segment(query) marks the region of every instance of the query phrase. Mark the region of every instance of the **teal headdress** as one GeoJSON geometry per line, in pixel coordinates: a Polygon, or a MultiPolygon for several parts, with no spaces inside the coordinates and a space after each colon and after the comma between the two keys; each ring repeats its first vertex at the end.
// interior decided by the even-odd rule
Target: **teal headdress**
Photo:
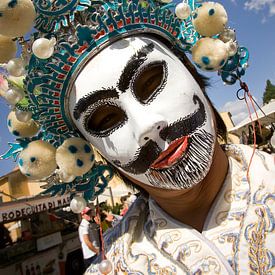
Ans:
{"type": "MultiPolygon", "coordinates": [[[[16,108],[22,112],[31,112],[33,120],[41,126],[39,133],[35,137],[23,136],[17,131],[19,137],[16,143],[11,144],[11,149],[2,158],[16,156],[24,148],[28,149],[31,143],[41,141],[46,142],[55,148],[63,146],[65,141],[73,137],[79,137],[79,133],[74,127],[67,110],[68,104],[68,94],[78,73],[93,56],[113,42],[121,38],[135,34],[149,34],[160,37],[171,47],[182,53],[192,53],[194,62],[198,67],[208,71],[218,71],[224,82],[232,84],[244,74],[248,58],[248,53],[246,49],[238,46],[235,37],[234,31],[225,26],[227,17],[221,5],[216,5],[212,2],[202,4],[201,1],[187,0],[177,6],[173,1],[139,0],[111,0],[107,1],[87,0],[74,0],[70,1],[58,0],[32,0],[36,11],[35,27],[37,31],[32,34],[30,42],[20,39],[23,49],[22,57],[27,72],[22,89],[25,93],[16,104],[16,108]],[[223,56],[211,56],[215,51],[215,47],[223,47],[223,56]],[[29,46],[32,42],[34,46],[32,55],[29,46]],[[221,28],[213,32],[213,28],[220,24],[221,28]],[[206,19],[205,28],[200,23],[206,19]],[[205,51],[205,45],[210,46],[205,51]],[[48,42],[48,47],[43,48],[48,42]]],[[[92,198],[102,192],[108,181],[103,175],[105,170],[112,174],[107,166],[95,166],[81,175],[77,174],[69,183],[50,185],[48,191],[54,194],[58,192],[73,191],[85,191],[86,197],[92,198]]],[[[75,144],[67,142],[66,148],[72,152],[79,149],[75,144]]],[[[28,176],[27,168],[24,168],[23,157],[19,158],[20,169],[28,176]]],[[[62,181],[62,177],[57,178],[52,170],[48,177],[53,181],[62,181]]],[[[14,131],[13,126],[16,119],[11,117],[9,127],[14,131]]],[[[77,169],[85,165],[82,160],[78,158],[77,169]]],[[[49,149],[52,155],[56,154],[53,149],[49,149]]],[[[11,86],[12,81],[6,76],[11,86]]],[[[8,63],[7,68],[11,73],[10,67],[8,63]]],[[[37,158],[32,157],[34,164],[37,158]]],[[[31,163],[26,167],[31,167],[31,163]]]]}
{"type": "MultiPolygon", "coordinates": [[[[41,1],[33,2],[39,12],[36,21],[36,27],[40,32],[45,33],[47,38],[55,37],[57,41],[57,49],[49,59],[42,60],[33,55],[30,61],[26,81],[26,85],[35,113],[36,119],[44,121],[43,125],[47,133],[52,133],[57,140],[52,140],[53,144],[60,145],[63,136],[68,137],[74,129],[66,111],[66,95],[74,77],[77,73],[93,55],[114,41],[124,36],[139,33],[152,33],[160,36],[167,40],[175,47],[184,52],[189,51],[198,39],[198,33],[194,30],[191,20],[182,21],[170,10],[169,6],[156,1],[127,1],[120,0],[116,1],[71,1],[61,6],[62,1],[55,1],[55,8],[51,5],[43,6],[41,1]],[[42,92],[38,94],[34,93],[37,88],[42,92]]],[[[196,6],[194,1],[189,1],[193,10],[196,6]]]]}

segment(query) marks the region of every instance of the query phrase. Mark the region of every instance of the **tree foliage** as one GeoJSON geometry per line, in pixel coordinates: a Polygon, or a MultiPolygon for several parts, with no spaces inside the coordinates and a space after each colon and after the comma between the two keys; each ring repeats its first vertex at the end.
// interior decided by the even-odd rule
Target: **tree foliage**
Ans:
{"type": "Polygon", "coordinates": [[[275,85],[272,84],[270,80],[267,80],[266,82],[266,86],[263,96],[263,103],[266,104],[272,99],[275,99],[275,85]]]}

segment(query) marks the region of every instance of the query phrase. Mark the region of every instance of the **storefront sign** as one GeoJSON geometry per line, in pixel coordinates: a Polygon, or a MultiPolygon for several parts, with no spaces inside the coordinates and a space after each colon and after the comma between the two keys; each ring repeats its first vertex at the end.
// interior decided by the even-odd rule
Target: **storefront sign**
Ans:
{"type": "Polygon", "coordinates": [[[12,203],[11,202],[2,204],[0,207],[0,222],[7,222],[22,218],[23,217],[29,216],[34,214],[52,209],[64,207],[70,204],[70,197],[67,195],[65,196],[49,197],[36,199],[34,200],[23,200],[12,203]]]}

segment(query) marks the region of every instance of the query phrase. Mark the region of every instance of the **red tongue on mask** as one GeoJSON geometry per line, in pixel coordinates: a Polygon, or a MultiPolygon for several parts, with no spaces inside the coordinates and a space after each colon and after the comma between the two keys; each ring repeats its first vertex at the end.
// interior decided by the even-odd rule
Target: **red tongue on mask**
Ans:
{"type": "Polygon", "coordinates": [[[159,169],[169,167],[175,163],[182,155],[185,152],[188,145],[189,136],[184,136],[172,142],[166,150],[162,152],[156,160],[151,164],[150,168],[159,169]]]}

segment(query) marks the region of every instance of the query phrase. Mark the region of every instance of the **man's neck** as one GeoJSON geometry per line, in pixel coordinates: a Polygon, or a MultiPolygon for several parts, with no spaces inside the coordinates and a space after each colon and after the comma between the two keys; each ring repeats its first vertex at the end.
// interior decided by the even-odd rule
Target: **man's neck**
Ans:
{"type": "Polygon", "coordinates": [[[166,190],[153,187],[138,183],[141,187],[145,189],[161,208],[174,218],[179,221],[189,225],[201,232],[203,230],[203,226],[210,208],[222,186],[226,176],[228,168],[228,159],[218,143],[216,142],[215,150],[210,170],[202,182],[190,189],[180,190],[166,190]]]}

